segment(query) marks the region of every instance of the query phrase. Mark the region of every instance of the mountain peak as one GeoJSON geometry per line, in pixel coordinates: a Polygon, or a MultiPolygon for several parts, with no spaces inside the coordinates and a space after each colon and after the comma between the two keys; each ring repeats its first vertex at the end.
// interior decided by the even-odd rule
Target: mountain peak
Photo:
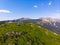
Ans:
{"type": "Polygon", "coordinates": [[[60,19],[48,17],[44,18],[41,18],[42,21],[47,22],[53,22],[60,21],[60,19]]]}
{"type": "Polygon", "coordinates": [[[32,18],[23,17],[19,19],[23,20],[27,20],[32,18]]]}

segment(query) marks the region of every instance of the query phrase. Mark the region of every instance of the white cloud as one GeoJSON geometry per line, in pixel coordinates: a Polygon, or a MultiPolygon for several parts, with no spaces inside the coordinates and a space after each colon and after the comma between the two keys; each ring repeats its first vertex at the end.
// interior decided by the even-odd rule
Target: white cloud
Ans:
{"type": "Polygon", "coordinates": [[[48,5],[50,6],[52,3],[53,2],[49,2],[48,5]]]}
{"type": "Polygon", "coordinates": [[[32,6],[35,8],[38,8],[38,6],[36,5],[32,6]]]}
{"type": "Polygon", "coordinates": [[[0,13],[12,13],[8,10],[0,10],[0,13]]]}

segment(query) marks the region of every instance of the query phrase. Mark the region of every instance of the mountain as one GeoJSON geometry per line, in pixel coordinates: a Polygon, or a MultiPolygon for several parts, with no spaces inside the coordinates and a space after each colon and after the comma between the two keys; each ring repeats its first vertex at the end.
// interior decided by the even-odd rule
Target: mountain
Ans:
{"type": "Polygon", "coordinates": [[[56,34],[60,34],[60,19],[48,18],[42,18],[40,22],[36,23],[42,26],[51,30],[52,31],[58,33],[56,34]]]}
{"type": "Polygon", "coordinates": [[[20,22],[31,23],[36,24],[43,27],[48,29],[58,34],[60,34],[60,19],[58,19],[47,17],[49,18],[43,18],[35,19],[27,18],[23,18],[12,20],[8,20],[3,22],[20,22]]]}
{"type": "Polygon", "coordinates": [[[10,22],[6,22],[4,23],[0,23],[0,45],[60,45],[60,35],[57,34],[41,26],[35,25],[37,24],[30,23],[18,22],[14,22],[8,23],[10,22]]]}

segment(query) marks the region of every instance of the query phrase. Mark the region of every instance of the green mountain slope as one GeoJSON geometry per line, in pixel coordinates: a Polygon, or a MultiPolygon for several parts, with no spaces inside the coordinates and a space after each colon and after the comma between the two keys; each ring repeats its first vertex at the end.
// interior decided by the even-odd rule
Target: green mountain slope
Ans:
{"type": "Polygon", "coordinates": [[[6,23],[0,24],[0,45],[60,45],[60,36],[57,34],[48,30],[49,29],[44,28],[34,24],[30,23],[16,23],[18,22],[13,23],[9,22],[11,23],[6,23]]]}

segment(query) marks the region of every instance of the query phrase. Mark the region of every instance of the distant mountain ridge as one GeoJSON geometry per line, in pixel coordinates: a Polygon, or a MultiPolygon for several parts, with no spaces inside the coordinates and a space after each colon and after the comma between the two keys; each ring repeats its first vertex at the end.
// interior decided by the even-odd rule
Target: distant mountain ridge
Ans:
{"type": "Polygon", "coordinates": [[[50,18],[41,18],[37,19],[25,18],[21,18],[19,19],[12,20],[2,21],[5,22],[23,22],[27,23],[25,22],[32,23],[33,23],[44,27],[52,31],[58,33],[56,34],[60,34],[60,19],[50,18]]]}

